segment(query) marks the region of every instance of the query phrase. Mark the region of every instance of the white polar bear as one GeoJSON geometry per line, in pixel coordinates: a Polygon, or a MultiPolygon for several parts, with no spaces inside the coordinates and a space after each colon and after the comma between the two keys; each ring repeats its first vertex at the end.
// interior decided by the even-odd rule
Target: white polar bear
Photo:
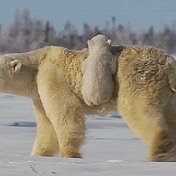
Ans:
{"type": "Polygon", "coordinates": [[[116,73],[116,60],[110,50],[111,46],[111,40],[109,40],[103,35],[98,35],[89,40],[88,39],[88,43],[89,55],[85,61],[84,62],[82,67],[83,75],[83,83],[82,92],[85,103],[90,106],[103,104],[104,103],[109,101],[111,97],[114,90],[114,83],[112,77],[112,75],[116,73]]]}

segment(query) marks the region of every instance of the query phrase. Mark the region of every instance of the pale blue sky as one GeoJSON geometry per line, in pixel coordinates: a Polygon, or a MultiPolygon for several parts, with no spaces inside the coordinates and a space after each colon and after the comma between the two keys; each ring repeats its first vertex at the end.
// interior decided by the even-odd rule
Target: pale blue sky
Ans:
{"type": "Polygon", "coordinates": [[[0,22],[3,26],[7,26],[11,24],[14,18],[14,13],[16,9],[21,10],[25,8],[29,9],[31,13],[33,18],[42,18],[51,22],[57,30],[62,30],[64,25],[67,20],[71,21],[78,29],[82,27],[85,22],[93,26],[97,25],[101,27],[104,26],[106,20],[111,21],[111,17],[115,16],[117,20],[117,23],[124,24],[130,23],[133,29],[139,31],[146,29],[148,29],[152,24],[155,28],[155,30],[160,30],[166,24],[171,26],[175,20],[176,24],[176,0],[0,0],[0,22]]]}

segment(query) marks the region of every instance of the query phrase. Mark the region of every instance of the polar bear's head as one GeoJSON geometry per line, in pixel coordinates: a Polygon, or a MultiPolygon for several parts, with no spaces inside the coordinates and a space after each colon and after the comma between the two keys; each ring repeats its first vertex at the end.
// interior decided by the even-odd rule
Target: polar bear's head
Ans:
{"type": "Polygon", "coordinates": [[[31,96],[37,91],[35,79],[37,73],[37,69],[25,63],[25,61],[19,58],[18,60],[18,54],[10,54],[8,55],[0,56],[0,92],[13,94],[25,96],[31,96]]]}
{"type": "Polygon", "coordinates": [[[20,60],[13,60],[9,58],[6,58],[5,54],[4,56],[0,56],[0,91],[6,91],[7,87],[11,84],[12,84],[12,82],[16,74],[21,70],[22,64],[20,60]]]}
{"type": "Polygon", "coordinates": [[[88,46],[90,53],[93,49],[94,50],[98,48],[105,48],[103,47],[110,48],[111,46],[111,40],[106,37],[107,36],[102,35],[98,35],[94,37],[90,40],[88,40],[88,46]]]}

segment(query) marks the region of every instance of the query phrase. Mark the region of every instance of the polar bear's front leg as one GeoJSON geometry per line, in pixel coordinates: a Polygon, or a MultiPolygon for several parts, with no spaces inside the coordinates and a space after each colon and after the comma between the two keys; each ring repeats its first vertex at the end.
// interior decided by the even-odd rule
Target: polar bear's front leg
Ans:
{"type": "Polygon", "coordinates": [[[154,139],[150,146],[149,155],[149,160],[154,161],[161,162],[165,161],[170,162],[176,161],[176,152],[175,141],[172,136],[168,131],[162,130],[157,133],[156,134],[154,139]]]}
{"type": "Polygon", "coordinates": [[[35,111],[36,118],[37,122],[37,134],[33,148],[32,155],[37,156],[52,156],[57,153],[58,153],[59,149],[59,146],[57,140],[56,134],[53,127],[51,123],[47,117],[44,110],[40,100],[33,100],[35,111]]]}

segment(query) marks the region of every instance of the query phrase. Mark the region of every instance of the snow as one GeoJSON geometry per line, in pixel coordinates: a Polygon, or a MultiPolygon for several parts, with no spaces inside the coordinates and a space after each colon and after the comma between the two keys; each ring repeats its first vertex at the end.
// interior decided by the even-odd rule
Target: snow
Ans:
{"type": "Polygon", "coordinates": [[[135,136],[121,119],[113,116],[101,117],[98,116],[86,117],[87,134],[85,143],[82,148],[83,158],[77,159],[60,158],[59,156],[53,157],[36,157],[30,156],[30,154],[35,137],[36,130],[35,119],[32,108],[32,100],[25,98],[2,94],[0,94],[0,150],[0,175],[5,176],[31,176],[42,175],[53,176],[53,175],[66,176],[117,176],[176,176],[176,163],[167,163],[147,162],[146,158],[147,154],[147,150],[146,145],[135,136]]]}

